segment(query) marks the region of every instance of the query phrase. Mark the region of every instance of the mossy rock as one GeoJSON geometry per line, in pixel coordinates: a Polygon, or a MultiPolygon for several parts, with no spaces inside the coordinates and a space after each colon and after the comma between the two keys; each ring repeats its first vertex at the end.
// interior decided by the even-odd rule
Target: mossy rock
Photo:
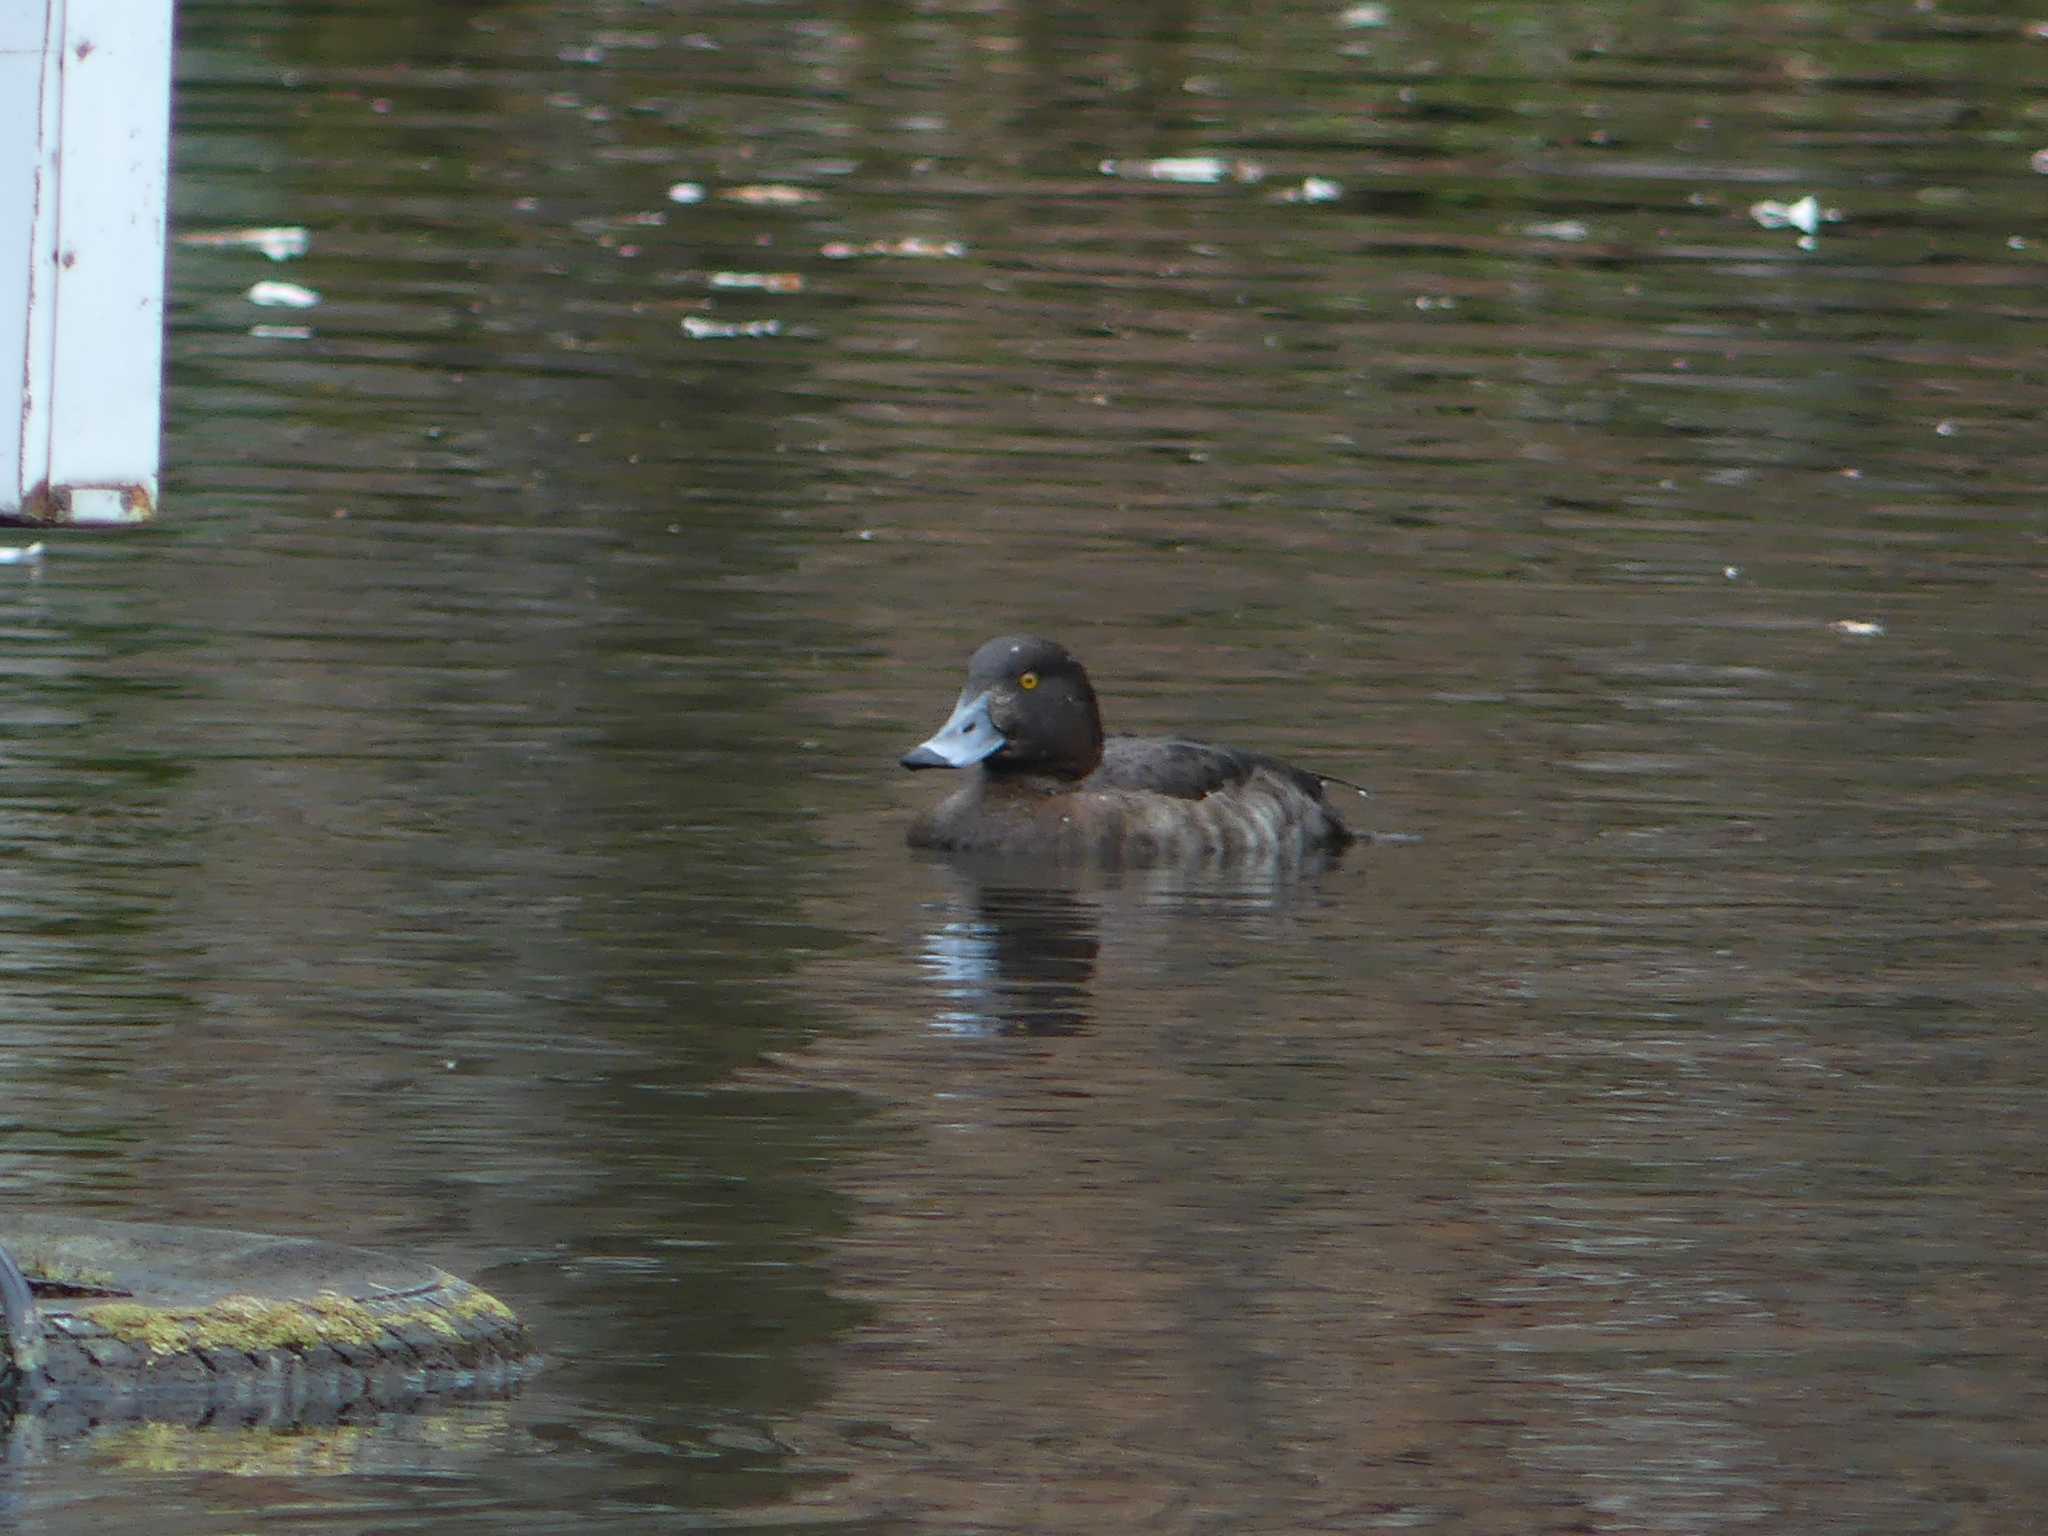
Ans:
{"type": "Polygon", "coordinates": [[[239,1423],[326,1423],[361,1409],[412,1405],[437,1397],[495,1395],[510,1389],[534,1364],[533,1348],[519,1319],[496,1298],[431,1264],[312,1240],[211,1229],[37,1216],[0,1218],[0,1241],[27,1285],[0,1271],[0,1301],[6,1304],[8,1375],[16,1411],[81,1418],[89,1423],[138,1418],[214,1422],[227,1409],[239,1423]]]}

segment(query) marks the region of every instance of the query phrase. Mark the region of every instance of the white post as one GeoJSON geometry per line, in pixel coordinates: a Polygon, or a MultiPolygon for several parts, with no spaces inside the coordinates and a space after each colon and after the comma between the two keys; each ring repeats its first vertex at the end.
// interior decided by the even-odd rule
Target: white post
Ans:
{"type": "Polygon", "coordinates": [[[172,0],[0,0],[0,373],[21,381],[19,421],[0,419],[0,516],[66,523],[129,523],[152,516],[158,497],[172,0]]]}

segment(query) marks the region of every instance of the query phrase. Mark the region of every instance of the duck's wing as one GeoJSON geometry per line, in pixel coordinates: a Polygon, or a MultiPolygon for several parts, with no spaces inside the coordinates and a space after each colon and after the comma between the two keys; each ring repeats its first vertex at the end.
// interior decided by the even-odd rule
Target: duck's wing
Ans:
{"type": "Polygon", "coordinates": [[[1105,741],[1102,763],[1086,782],[1088,789],[1149,791],[1180,799],[1199,800],[1217,792],[1242,786],[1260,771],[1292,783],[1313,799],[1321,799],[1325,777],[1264,755],[1207,743],[1179,739],[1112,736],[1105,741]]]}

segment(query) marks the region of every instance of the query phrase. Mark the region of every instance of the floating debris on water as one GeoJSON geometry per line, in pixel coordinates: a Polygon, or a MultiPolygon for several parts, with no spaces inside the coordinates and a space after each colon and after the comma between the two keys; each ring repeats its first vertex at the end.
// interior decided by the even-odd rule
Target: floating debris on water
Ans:
{"type": "Polygon", "coordinates": [[[958,259],[966,256],[970,247],[958,240],[935,241],[916,236],[892,240],[878,240],[862,243],[831,241],[820,248],[820,254],[828,259],[839,260],[873,256],[925,259],[958,259]]]}
{"type": "Polygon", "coordinates": [[[1590,235],[1589,225],[1574,218],[1533,223],[1523,226],[1522,231],[1527,237],[1576,243],[1585,241],[1590,235]]]}
{"type": "Polygon", "coordinates": [[[178,245],[190,248],[245,249],[256,251],[276,263],[304,256],[310,247],[310,234],[306,228],[297,226],[277,226],[207,231],[192,231],[180,234],[175,240],[178,245]]]}
{"type": "Polygon", "coordinates": [[[312,327],[301,325],[269,324],[259,323],[249,327],[248,334],[255,339],[310,340],[314,334],[312,327]]]}
{"type": "Polygon", "coordinates": [[[1791,227],[1810,235],[1817,232],[1823,219],[1823,211],[1816,197],[1810,194],[1790,204],[1772,200],[1763,200],[1752,205],[1750,212],[1753,219],[1763,228],[1772,229],[1791,227]]]}
{"type": "Polygon", "coordinates": [[[0,546],[0,565],[24,564],[38,566],[44,562],[46,555],[46,546],[41,540],[24,546],[0,546]]]}
{"type": "Polygon", "coordinates": [[[322,300],[318,292],[294,283],[267,280],[256,283],[248,289],[245,297],[252,303],[262,307],[277,307],[303,309],[317,306],[322,300]]]}
{"type": "Polygon", "coordinates": [[[781,334],[781,322],[773,319],[729,322],[712,320],[701,316],[692,315],[683,317],[680,328],[690,339],[725,339],[773,337],[781,334]]]}
{"type": "Polygon", "coordinates": [[[1873,637],[1882,636],[1885,632],[1885,627],[1881,622],[1865,620],[1841,619],[1831,622],[1828,626],[1831,630],[1844,635],[1858,637],[1873,637]]]}
{"type": "Polygon", "coordinates": [[[669,186],[666,193],[667,200],[682,205],[692,205],[703,202],[706,194],[705,189],[700,183],[687,181],[679,181],[669,186]]]}
{"type": "Polygon", "coordinates": [[[1249,184],[1263,180],[1266,173],[1256,162],[1211,155],[1196,155],[1158,158],[1144,161],[1105,159],[1099,162],[1099,170],[1103,175],[1133,179],[1145,179],[1186,184],[1213,184],[1228,180],[1249,184]]]}
{"type": "Polygon", "coordinates": [[[1312,176],[1305,178],[1299,185],[1281,189],[1272,194],[1272,200],[1283,203],[1298,204],[1320,204],[1338,201],[1343,195],[1343,186],[1334,180],[1312,176]]]}
{"type": "Polygon", "coordinates": [[[754,290],[781,293],[799,292],[803,289],[804,280],[801,274],[786,272],[759,273],[751,272],[722,271],[710,273],[709,285],[719,289],[754,290]]]}
{"type": "Polygon", "coordinates": [[[1837,209],[1823,209],[1816,196],[1810,194],[1790,204],[1771,200],[1760,201],[1750,206],[1750,217],[1764,229],[1794,228],[1800,231],[1799,249],[1811,251],[1817,247],[1817,235],[1822,224],[1840,222],[1844,215],[1837,209]]]}
{"type": "Polygon", "coordinates": [[[1372,3],[1357,3],[1345,7],[1339,14],[1338,21],[1341,26],[1354,29],[1378,28],[1387,25],[1390,19],[1390,9],[1386,4],[1372,3]]]}
{"type": "Polygon", "coordinates": [[[822,194],[813,190],[785,184],[750,184],[725,189],[717,194],[722,200],[753,206],[798,206],[822,201],[822,194]]]}

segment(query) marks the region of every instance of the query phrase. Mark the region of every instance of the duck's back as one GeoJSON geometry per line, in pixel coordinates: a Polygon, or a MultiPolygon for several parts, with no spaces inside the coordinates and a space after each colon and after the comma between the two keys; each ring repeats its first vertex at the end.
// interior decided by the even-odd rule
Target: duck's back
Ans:
{"type": "Polygon", "coordinates": [[[1183,800],[1194,800],[1244,787],[1263,774],[1294,786],[1311,799],[1321,801],[1323,782],[1318,776],[1268,756],[1213,744],[1182,739],[1121,736],[1106,737],[1101,765],[1083,783],[1087,789],[1148,791],[1183,800]]]}

